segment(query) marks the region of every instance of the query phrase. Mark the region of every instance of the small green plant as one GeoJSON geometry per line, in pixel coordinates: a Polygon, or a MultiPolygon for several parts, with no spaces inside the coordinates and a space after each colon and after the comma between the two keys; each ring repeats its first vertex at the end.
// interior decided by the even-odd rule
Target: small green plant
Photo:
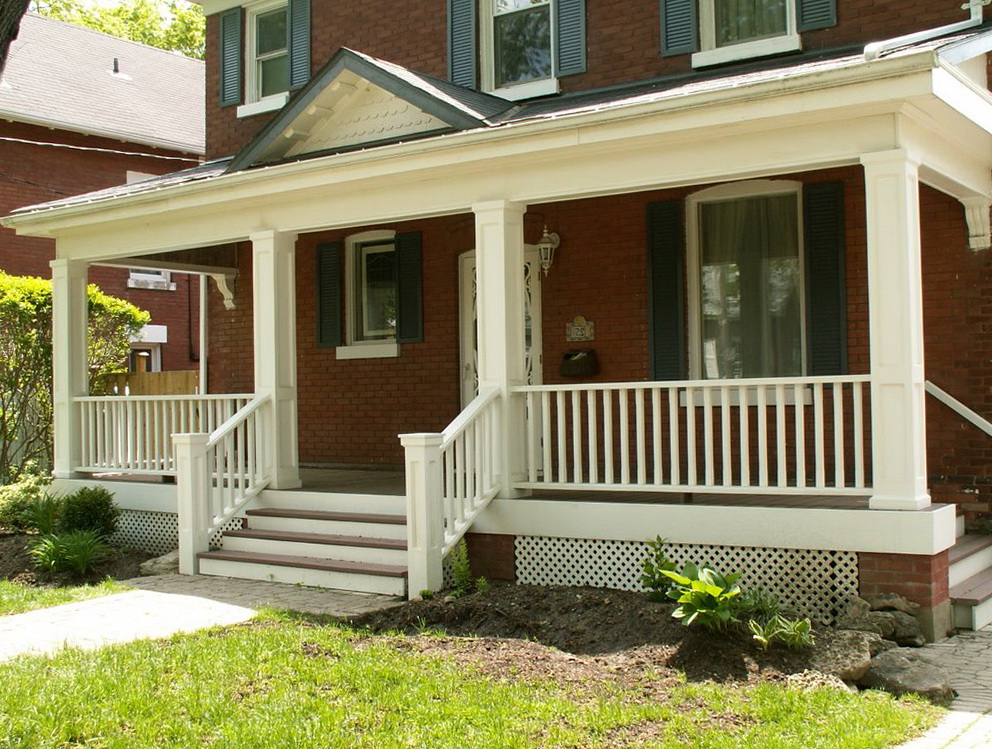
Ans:
{"type": "Polygon", "coordinates": [[[815,640],[812,630],[812,625],[810,619],[790,619],[777,614],[763,624],[755,619],[749,620],[748,625],[754,640],[758,642],[766,651],[773,642],[780,642],[787,647],[794,649],[813,645],[815,640]]]}
{"type": "Polygon", "coordinates": [[[36,566],[50,573],[68,572],[81,577],[94,569],[96,565],[105,560],[111,554],[111,547],[103,541],[95,531],[75,531],[68,533],[43,535],[33,542],[30,554],[36,566]]]}
{"type": "Polygon", "coordinates": [[[67,533],[77,531],[92,531],[102,538],[108,538],[116,532],[122,510],[114,503],[113,493],[102,487],[82,487],[62,498],[62,509],[59,527],[60,532],[67,533]]]}
{"type": "Polygon", "coordinates": [[[466,595],[474,591],[475,583],[471,569],[466,542],[462,539],[451,553],[453,585],[455,595],[460,596],[466,595]]]}
{"type": "Polygon", "coordinates": [[[769,622],[780,613],[780,604],[777,597],[761,588],[743,589],[735,605],[736,613],[741,617],[751,618],[762,624],[769,622]]]}
{"type": "Polygon", "coordinates": [[[33,499],[27,504],[23,514],[24,519],[29,529],[43,535],[52,534],[56,532],[59,526],[61,510],[61,502],[59,497],[44,494],[33,499]]]}
{"type": "Polygon", "coordinates": [[[670,571],[662,571],[674,583],[667,596],[680,604],[673,612],[673,616],[681,621],[684,626],[691,626],[697,623],[707,629],[715,631],[724,631],[733,623],[737,621],[737,601],[742,589],[736,584],[739,574],[730,572],[725,576],[706,566],[699,568],[694,563],[689,563],[683,569],[682,574],[670,571]]]}
{"type": "Polygon", "coordinates": [[[31,504],[47,495],[50,482],[50,478],[37,470],[33,465],[26,465],[18,481],[5,486],[0,486],[0,525],[14,531],[28,531],[33,529],[30,523],[31,504]]]}
{"type": "Polygon", "coordinates": [[[475,591],[482,595],[487,595],[490,591],[490,583],[488,579],[482,576],[475,579],[475,591]]]}
{"type": "Polygon", "coordinates": [[[649,549],[649,556],[642,561],[642,574],[640,578],[641,585],[648,590],[648,596],[651,600],[660,601],[665,600],[673,581],[664,572],[673,572],[677,569],[676,564],[664,553],[667,540],[658,535],[655,540],[647,542],[649,549]]]}

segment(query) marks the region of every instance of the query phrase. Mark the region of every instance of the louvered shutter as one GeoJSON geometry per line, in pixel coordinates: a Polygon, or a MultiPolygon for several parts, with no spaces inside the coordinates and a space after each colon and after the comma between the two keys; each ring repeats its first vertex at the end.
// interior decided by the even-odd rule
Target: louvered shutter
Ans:
{"type": "Polygon", "coordinates": [[[812,375],[838,375],[847,373],[847,346],[846,323],[844,191],[843,182],[806,185],[803,191],[807,335],[807,374],[812,375]]]}
{"type": "Polygon", "coordinates": [[[317,342],[319,347],[334,347],[342,345],[342,246],[340,242],[318,245],[317,252],[316,284],[317,288],[317,342]]]}
{"type": "Polygon", "coordinates": [[[836,0],[797,0],[797,25],[798,31],[802,32],[831,27],[837,25],[837,15],[836,0]]]}
{"type": "Polygon", "coordinates": [[[565,76],[585,72],[586,68],[586,55],[585,0],[555,0],[555,15],[557,24],[556,47],[556,63],[555,68],[557,76],[565,76]]]}
{"type": "Polygon", "coordinates": [[[419,342],[423,340],[422,287],[422,240],[420,232],[396,234],[395,243],[397,274],[397,341],[403,343],[419,342]]]}
{"type": "Polygon", "coordinates": [[[295,89],[301,87],[309,80],[311,63],[310,54],[310,36],[311,14],[310,0],[289,0],[288,7],[287,30],[288,36],[287,45],[289,60],[289,89],[295,89]]]}
{"type": "Polygon", "coordinates": [[[661,22],[662,56],[671,56],[695,52],[698,48],[697,9],[697,0],[661,0],[661,22]]]}
{"type": "Polygon", "coordinates": [[[477,27],[476,0],[448,0],[448,63],[450,80],[459,85],[470,88],[477,88],[477,27]]]}
{"type": "Polygon", "coordinates": [[[242,97],[242,10],[239,6],[220,13],[220,107],[240,104],[242,97]]]}
{"type": "Polygon", "coordinates": [[[653,380],[669,380],[684,379],[686,375],[685,328],[685,262],[684,207],[681,200],[648,204],[647,211],[649,342],[650,375],[653,380]]]}

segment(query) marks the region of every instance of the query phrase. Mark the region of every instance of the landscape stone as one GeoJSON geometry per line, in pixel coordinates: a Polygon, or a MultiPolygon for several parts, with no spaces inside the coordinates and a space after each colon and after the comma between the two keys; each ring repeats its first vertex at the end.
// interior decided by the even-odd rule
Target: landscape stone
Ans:
{"type": "Polygon", "coordinates": [[[898,696],[908,693],[916,693],[936,704],[949,705],[955,695],[949,683],[948,673],[922,656],[919,651],[908,648],[897,648],[881,653],[873,659],[867,672],[856,681],[859,687],[881,689],[898,696]]]}
{"type": "Polygon", "coordinates": [[[844,681],[855,682],[867,672],[871,665],[871,650],[873,642],[881,641],[879,634],[862,631],[848,630],[837,630],[818,636],[817,646],[811,659],[810,666],[812,670],[834,675],[844,681]]]}
{"type": "Polygon", "coordinates": [[[913,647],[922,647],[926,642],[919,622],[913,615],[898,610],[888,612],[893,618],[895,628],[889,639],[893,640],[899,645],[913,647]]]}
{"type": "Polygon", "coordinates": [[[918,613],[921,608],[919,604],[910,601],[904,597],[894,593],[880,593],[866,599],[872,611],[899,611],[914,616],[918,613]]]}
{"type": "Polygon", "coordinates": [[[164,555],[147,560],[140,565],[139,570],[142,575],[151,576],[173,574],[177,574],[179,570],[179,554],[178,550],[173,550],[164,555]]]}

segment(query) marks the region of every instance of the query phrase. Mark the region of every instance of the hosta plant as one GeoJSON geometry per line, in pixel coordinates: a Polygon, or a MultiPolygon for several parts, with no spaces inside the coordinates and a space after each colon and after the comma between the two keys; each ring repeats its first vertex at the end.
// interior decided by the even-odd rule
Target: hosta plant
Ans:
{"type": "Polygon", "coordinates": [[[682,573],[663,571],[674,583],[668,595],[680,605],[673,611],[673,617],[679,619],[685,627],[697,624],[709,630],[720,631],[727,629],[731,624],[737,621],[737,602],[742,590],[736,583],[739,575],[735,573],[723,575],[707,566],[699,567],[691,563],[684,567],[682,573]]]}
{"type": "Polygon", "coordinates": [[[673,583],[672,579],[663,573],[668,572],[673,572],[677,569],[676,565],[667,555],[665,551],[667,540],[658,535],[655,540],[648,542],[649,556],[642,561],[642,572],[640,579],[642,586],[648,590],[648,596],[651,600],[660,601],[665,599],[673,583]]]}

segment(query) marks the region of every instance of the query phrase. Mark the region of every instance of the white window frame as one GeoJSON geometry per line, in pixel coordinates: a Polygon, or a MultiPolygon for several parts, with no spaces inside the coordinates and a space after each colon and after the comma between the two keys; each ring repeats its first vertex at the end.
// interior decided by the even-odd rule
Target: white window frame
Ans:
{"type": "Polygon", "coordinates": [[[700,206],[705,203],[752,197],[767,197],[786,194],[796,195],[797,211],[797,246],[800,274],[800,297],[802,376],[808,373],[807,350],[806,295],[806,279],[802,198],[802,182],[787,180],[754,180],[745,182],[725,184],[702,190],[691,195],[686,199],[687,222],[686,260],[687,268],[687,297],[689,325],[689,378],[693,380],[704,380],[703,361],[700,261],[699,222],[700,206]]]}
{"type": "Polygon", "coordinates": [[[792,0],[785,0],[786,18],[786,30],[783,35],[734,44],[718,48],[716,44],[714,0],[699,0],[699,21],[700,51],[692,55],[691,62],[693,67],[703,67],[752,58],[802,50],[801,38],[797,30],[796,3],[792,0]]]}
{"type": "Polygon", "coordinates": [[[176,283],[171,281],[171,272],[163,270],[143,269],[131,269],[127,283],[127,288],[171,291],[175,291],[177,287],[176,283]]]}
{"type": "MultiPolygon", "coordinates": [[[[245,7],[246,16],[244,49],[245,103],[237,107],[237,116],[241,118],[279,109],[289,100],[289,90],[264,97],[260,96],[259,88],[258,61],[256,53],[257,19],[261,15],[282,7],[288,12],[287,0],[271,0],[245,7]]],[[[287,46],[286,54],[290,53],[287,46]]]]}
{"type": "Polygon", "coordinates": [[[548,2],[551,28],[550,49],[552,65],[552,75],[548,78],[497,88],[495,84],[495,47],[494,34],[495,0],[480,0],[480,67],[483,91],[511,100],[520,100],[541,96],[557,94],[560,90],[555,54],[557,39],[557,23],[554,0],[548,2]]]}
{"type": "Polygon", "coordinates": [[[391,230],[375,230],[348,236],[345,240],[345,317],[346,345],[336,347],[336,359],[394,358],[399,356],[399,345],[394,338],[390,339],[366,341],[359,340],[358,300],[362,290],[358,288],[357,277],[357,256],[363,246],[369,244],[393,242],[395,252],[395,242],[396,232],[391,230]]]}

